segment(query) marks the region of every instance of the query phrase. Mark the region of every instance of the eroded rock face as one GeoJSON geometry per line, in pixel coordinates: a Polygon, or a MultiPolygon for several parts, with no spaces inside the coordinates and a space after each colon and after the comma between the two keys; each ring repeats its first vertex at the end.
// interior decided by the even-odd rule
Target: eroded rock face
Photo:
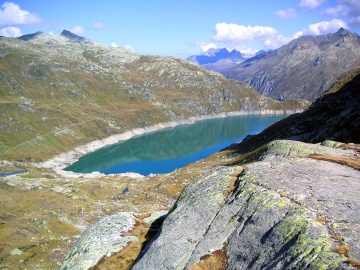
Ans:
{"type": "Polygon", "coordinates": [[[360,207],[360,174],[357,170],[341,165],[309,158],[309,154],[319,153],[335,157],[350,158],[356,155],[354,151],[337,149],[322,146],[290,141],[275,141],[257,152],[258,161],[247,165],[238,177],[235,187],[228,197],[224,195],[231,184],[231,175],[237,167],[217,167],[188,185],[165,221],[161,230],[131,269],[194,269],[195,265],[217,250],[226,250],[227,258],[227,269],[281,269],[290,268],[297,269],[344,268],[351,267],[344,263],[346,257],[333,251],[340,245],[350,247],[351,252],[348,256],[360,257],[359,241],[360,237],[358,215],[360,207]]]}

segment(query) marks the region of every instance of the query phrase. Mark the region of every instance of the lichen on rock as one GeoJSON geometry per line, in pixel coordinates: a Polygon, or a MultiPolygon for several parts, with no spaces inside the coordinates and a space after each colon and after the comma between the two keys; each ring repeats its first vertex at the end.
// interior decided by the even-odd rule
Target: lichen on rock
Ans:
{"type": "Polygon", "coordinates": [[[107,216],[101,219],[96,223],[85,230],[81,236],[75,243],[68,254],[59,270],[77,270],[88,269],[96,265],[100,259],[105,256],[109,256],[113,253],[119,251],[127,245],[131,241],[139,241],[135,236],[121,236],[121,234],[127,232],[133,228],[135,224],[135,221],[132,213],[121,212],[110,216],[107,216]]]}
{"type": "Polygon", "coordinates": [[[357,154],[350,150],[345,150],[291,141],[276,141],[260,149],[260,153],[254,153],[258,160],[245,166],[238,178],[234,189],[226,199],[223,194],[230,182],[230,177],[236,166],[215,167],[187,186],[164,222],[160,232],[146,248],[131,269],[191,269],[205,258],[219,251],[226,250],[227,260],[227,269],[319,269],[352,268],[345,263],[346,257],[336,252],[335,247],[337,243],[331,223],[346,220],[352,224],[354,229],[341,227],[344,237],[343,242],[348,242],[352,248],[354,257],[358,257],[358,245],[359,235],[354,232],[357,227],[358,219],[349,217],[353,212],[345,209],[343,201],[336,196],[335,192],[343,192],[344,181],[352,181],[355,189],[347,200],[355,209],[358,205],[357,184],[353,180],[359,177],[358,171],[338,164],[326,165],[330,162],[309,159],[308,155],[314,153],[348,157],[357,154]],[[331,179],[337,179],[337,183],[333,183],[333,192],[325,189],[331,179]],[[323,214],[329,218],[325,222],[320,222],[317,217],[323,214]]]}

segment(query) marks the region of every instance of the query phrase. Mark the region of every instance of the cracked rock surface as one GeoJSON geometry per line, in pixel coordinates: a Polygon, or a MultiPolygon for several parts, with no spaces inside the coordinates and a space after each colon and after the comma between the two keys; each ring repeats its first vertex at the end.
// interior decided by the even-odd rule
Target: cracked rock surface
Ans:
{"type": "Polygon", "coordinates": [[[229,186],[232,173],[237,167],[216,167],[187,186],[164,223],[160,232],[146,248],[132,268],[133,269],[192,269],[207,256],[219,250],[226,250],[227,258],[227,269],[289,269],[352,268],[345,263],[346,257],[333,251],[337,245],[349,245],[351,253],[346,256],[359,257],[359,225],[358,215],[360,203],[360,172],[342,165],[309,158],[309,154],[317,153],[348,158],[357,155],[353,150],[344,150],[292,141],[275,141],[255,154],[259,157],[258,161],[246,165],[237,179],[235,187],[228,197],[224,197],[224,190],[229,186]],[[335,239],[333,235],[341,235],[342,239],[335,239]],[[326,217],[323,221],[318,217],[326,217]]]}

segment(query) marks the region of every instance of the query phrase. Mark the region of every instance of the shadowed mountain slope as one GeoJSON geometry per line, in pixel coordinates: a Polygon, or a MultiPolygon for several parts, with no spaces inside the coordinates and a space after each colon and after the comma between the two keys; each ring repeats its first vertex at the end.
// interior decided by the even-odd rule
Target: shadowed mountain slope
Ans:
{"type": "Polygon", "coordinates": [[[305,112],[292,115],[272,125],[257,135],[249,136],[241,143],[226,148],[236,150],[242,153],[251,151],[271,141],[281,139],[286,139],[295,140],[312,143],[318,143],[327,140],[333,140],[348,143],[360,143],[360,112],[359,108],[360,100],[360,69],[358,69],[344,74],[332,87],[317,100],[305,112]]]}
{"type": "Polygon", "coordinates": [[[188,185],[184,190],[163,223],[161,229],[143,251],[131,269],[198,269],[358,269],[360,264],[359,225],[360,194],[359,171],[359,146],[353,143],[360,143],[360,114],[358,109],[360,102],[360,69],[346,74],[305,112],[291,116],[274,124],[261,133],[228,148],[219,154],[223,160],[228,159],[227,166],[219,166],[207,171],[188,185]]]}

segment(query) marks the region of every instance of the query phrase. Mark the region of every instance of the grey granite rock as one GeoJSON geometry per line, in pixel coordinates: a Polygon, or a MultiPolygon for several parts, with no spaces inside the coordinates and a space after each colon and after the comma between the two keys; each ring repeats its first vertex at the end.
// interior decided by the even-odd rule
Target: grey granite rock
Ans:
{"type": "Polygon", "coordinates": [[[161,230],[152,242],[146,248],[132,269],[189,269],[207,255],[217,250],[226,250],[228,259],[227,269],[344,269],[352,267],[344,263],[346,257],[333,251],[335,246],[341,243],[333,238],[334,233],[341,235],[342,239],[341,244],[349,245],[352,257],[359,258],[359,253],[360,172],[342,165],[308,158],[308,154],[317,153],[341,157],[350,157],[356,154],[351,150],[344,150],[292,141],[275,141],[260,151],[259,161],[248,164],[238,178],[235,188],[228,198],[224,198],[223,192],[229,185],[232,172],[237,169],[236,166],[215,168],[189,185],[183,192],[173,209],[165,220],[161,230]],[[326,216],[326,222],[319,222],[318,216],[326,216]]]}
{"type": "Polygon", "coordinates": [[[88,269],[96,265],[101,258],[105,256],[109,256],[113,253],[119,251],[127,245],[131,241],[139,241],[135,236],[121,236],[121,234],[130,230],[134,227],[135,221],[132,213],[121,212],[110,216],[107,216],[101,219],[96,223],[85,230],[81,236],[76,242],[68,254],[59,270],[81,270],[88,269]]]}
{"type": "Polygon", "coordinates": [[[165,220],[160,231],[153,242],[145,249],[138,262],[131,269],[183,269],[191,257],[193,251],[198,243],[204,236],[220,209],[220,205],[225,199],[222,191],[227,187],[230,181],[230,173],[235,169],[228,167],[223,168],[217,168],[208,172],[187,186],[169,215],[165,220]]]}

